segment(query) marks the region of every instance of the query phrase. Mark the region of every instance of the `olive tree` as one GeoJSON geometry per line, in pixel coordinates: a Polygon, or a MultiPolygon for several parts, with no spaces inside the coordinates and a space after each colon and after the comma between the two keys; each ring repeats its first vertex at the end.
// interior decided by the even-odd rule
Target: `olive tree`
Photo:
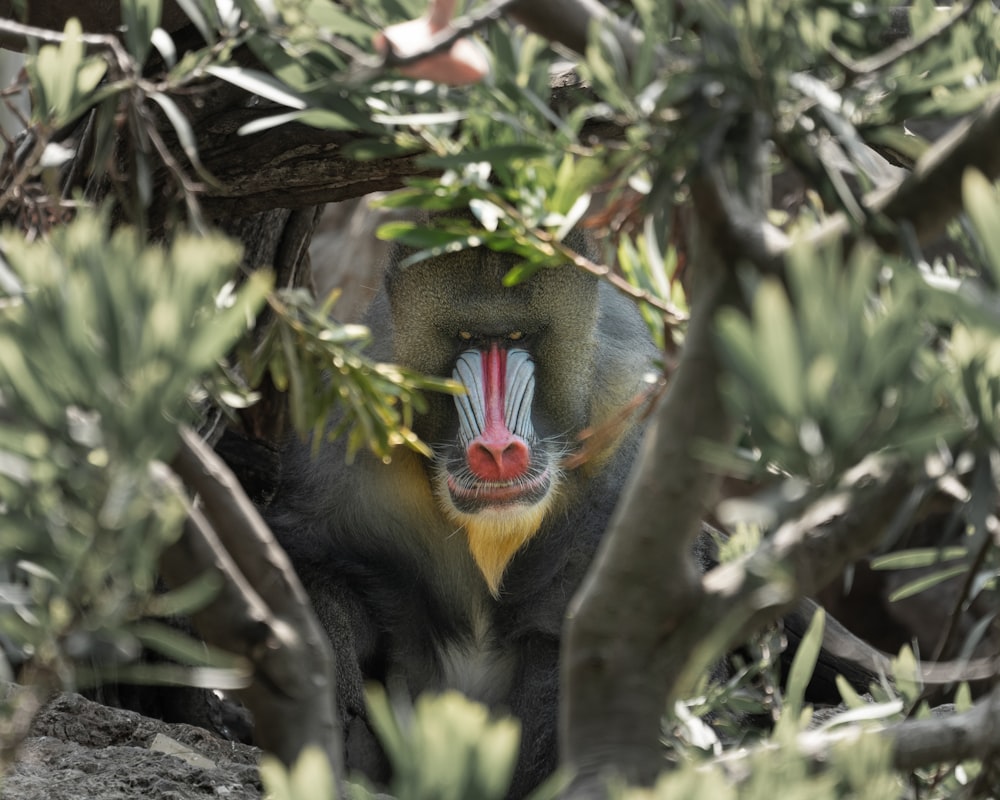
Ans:
{"type": "MultiPolygon", "coordinates": [[[[910,553],[907,564],[955,563],[928,579],[964,575],[959,605],[994,593],[998,372],[1000,105],[997,10],[988,1],[938,7],[812,0],[600,3],[595,0],[472,3],[455,19],[452,3],[193,0],[76,4],[51,0],[4,7],[2,43],[29,53],[23,80],[33,100],[25,132],[3,150],[0,375],[4,651],[28,687],[10,713],[10,748],[48,692],[107,678],[173,681],[179,667],[136,660],[149,647],[185,665],[184,681],[240,691],[266,734],[260,744],[290,766],[312,745],[324,756],[301,769],[342,776],[327,649],[291,569],[239,483],[212,449],[237,434],[248,463],[270,465],[284,430],[323,431],[333,402],[347,402],[342,435],[389,458],[394,447],[423,448],[409,428],[424,391],[449,390],[449,385],[368,360],[362,330],[330,321],[331,299],[310,297],[307,246],[321,204],[397,188],[383,203],[428,211],[469,208],[478,222],[391,223],[383,231],[423,253],[483,245],[517,254],[511,282],[565,261],[603,277],[641,304],[664,354],[661,384],[634,405],[649,417],[647,440],[599,556],[565,623],[561,736],[567,797],[597,797],[655,783],[662,796],[904,794],[925,777],[929,792],[985,795],[995,776],[986,756],[997,744],[995,691],[953,717],[923,719],[915,673],[903,658],[873,704],[841,687],[849,709],[830,730],[810,731],[801,693],[823,634],[817,615],[782,693],[773,686],[774,623],[856,560],[890,548],[908,528],[933,516],[947,521],[932,548],[910,553]],[[720,566],[701,576],[689,553],[710,514],[727,529],[720,566]],[[746,698],[774,730],[742,750],[724,709],[746,698]],[[568,250],[562,237],[582,224],[606,244],[601,265],[568,250]],[[726,686],[705,685],[706,667],[739,645],[748,656],[726,686]],[[204,645],[150,619],[189,614],[204,645]],[[720,488],[740,481],[738,503],[720,488]]],[[[371,713],[405,781],[391,788],[401,796],[422,797],[421,769],[454,768],[456,791],[501,796],[504,766],[483,770],[487,749],[513,759],[512,730],[474,710],[421,700],[409,725],[376,695],[371,713]],[[465,758],[435,748],[427,725],[463,718],[465,758]]],[[[267,766],[274,791],[291,797],[305,783],[267,766]]]]}

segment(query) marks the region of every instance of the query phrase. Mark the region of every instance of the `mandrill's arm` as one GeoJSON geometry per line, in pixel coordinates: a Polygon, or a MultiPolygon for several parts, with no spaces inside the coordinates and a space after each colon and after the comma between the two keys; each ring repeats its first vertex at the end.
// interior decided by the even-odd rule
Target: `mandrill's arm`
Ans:
{"type": "Polygon", "coordinates": [[[554,772],[558,762],[558,745],[556,740],[559,684],[559,641],[554,637],[538,633],[526,637],[518,643],[520,659],[511,696],[510,713],[521,721],[520,753],[508,797],[524,797],[554,772]]]}
{"type": "Polygon", "coordinates": [[[330,639],[334,655],[338,710],[344,739],[345,761],[352,771],[358,770],[377,781],[387,781],[389,770],[383,753],[368,725],[365,700],[365,681],[360,664],[376,649],[378,633],[375,623],[359,597],[351,588],[331,580],[329,565],[321,560],[316,562],[324,568],[299,565],[300,578],[312,602],[314,611],[330,639]]]}

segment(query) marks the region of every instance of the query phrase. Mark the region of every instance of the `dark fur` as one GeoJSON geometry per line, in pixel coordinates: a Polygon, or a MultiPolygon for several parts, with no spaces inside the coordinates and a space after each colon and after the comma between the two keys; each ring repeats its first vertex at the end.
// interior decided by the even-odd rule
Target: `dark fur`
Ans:
{"type": "MultiPolygon", "coordinates": [[[[384,779],[385,766],[364,721],[363,680],[376,680],[413,693],[446,687],[455,676],[449,661],[480,656],[496,673],[471,691],[498,709],[514,713],[522,722],[522,752],[510,796],[523,796],[555,767],[559,642],[565,609],[591,561],[623,485],[637,445],[638,431],[628,430],[612,450],[564,476],[556,505],[538,532],[508,564],[498,598],[492,597],[469,554],[464,533],[444,516],[430,490],[425,459],[400,451],[388,466],[364,452],[346,466],[343,441],[323,445],[317,462],[311,457],[311,444],[293,442],[283,455],[282,477],[267,519],[292,558],[337,653],[339,699],[346,729],[348,766],[384,779]]],[[[489,251],[473,250],[402,268],[393,262],[367,320],[374,334],[373,356],[446,377],[465,344],[456,335],[465,330],[491,339],[519,330],[535,362],[536,386],[533,420],[539,434],[560,453],[574,450],[580,430],[601,422],[635,397],[655,353],[636,307],[604,284],[571,267],[546,270],[516,288],[503,288],[500,280],[514,262],[489,251]]],[[[455,439],[457,422],[452,397],[431,396],[431,410],[415,426],[424,440],[440,450],[455,439]]]]}

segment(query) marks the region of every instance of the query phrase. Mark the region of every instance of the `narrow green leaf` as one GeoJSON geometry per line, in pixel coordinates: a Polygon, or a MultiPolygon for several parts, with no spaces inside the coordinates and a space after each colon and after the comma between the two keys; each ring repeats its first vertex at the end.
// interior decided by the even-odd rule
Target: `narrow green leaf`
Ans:
{"type": "Polygon", "coordinates": [[[180,588],[154,595],[149,601],[146,607],[146,614],[151,617],[168,617],[190,614],[205,607],[210,600],[222,589],[223,579],[219,573],[206,572],[194,578],[180,588]]]}
{"type": "Polygon", "coordinates": [[[785,414],[797,420],[803,415],[803,368],[797,328],[788,298],[782,286],[775,280],[765,280],[760,283],[754,298],[753,311],[755,342],[760,365],[769,373],[771,390],[785,414]]]}
{"type": "Polygon", "coordinates": [[[947,547],[945,548],[914,548],[878,556],[872,559],[870,566],[876,570],[890,570],[914,568],[932,566],[939,563],[965,557],[968,552],[966,547],[947,547]]]}
{"type": "Polygon", "coordinates": [[[168,96],[159,92],[152,92],[148,96],[161,107],[176,132],[180,144],[185,154],[202,179],[213,186],[219,186],[218,182],[202,165],[198,151],[194,131],[187,118],[173,100],[168,96]]]}
{"type": "Polygon", "coordinates": [[[881,144],[915,161],[922,156],[929,146],[928,142],[921,137],[896,126],[884,126],[871,131],[865,131],[865,139],[872,144],[881,144]]]}
{"type": "Polygon", "coordinates": [[[167,66],[171,68],[175,66],[177,62],[177,51],[172,37],[163,28],[156,28],[152,34],[151,41],[153,45],[157,50],[167,66]]]}
{"type": "Polygon", "coordinates": [[[965,210],[973,225],[986,253],[988,264],[992,271],[995,284],[1000,286],[1000,200],[996,190],[979,171],[967,169],[963,175],[962,186],[962,193],[965,210]]]}
{"type": "Polygon", "coordinates": [[[942,582],[965,573],[969,567],[964,564],[960,564],[919,578],[904,585],[890,594],[889,598],[890,602],[901,600],[918,594],[942,582]]]}
{"type": "Polygon", "coordinates": [[[413,222],[403,221],[394,221],[380,225],[375,235],[384,240],[393,240],[414,248],[448,248],[450,252],[469,247],[470,237],[467,231],[457,231],[429,228],[413,222]]]}
{"type": "Polygon", "coordinates": [[[200,7],[198,0],[174,0],[177,4],[196,28],[204,40],[208,44],[213,44],[216,38],[214,33],[200,7]]]}
{"type": "Polygon", "coordinates": [[[259,773],[265,792],[265,796],[278,800],[297,800],[293,793],[289,771],[277,757],[266,753],[260,758],[259,773]]]}
{"type": "Polygon", "coordinates": [[[249,670],[249,666],[243,658],[211,646],[164,623],[149,620],[130,625],[127,630],[148,648],[186,665],[215,667],[228,669],[249,670]]]}
{"type": "Polygon", "coordinates": [[[112,678],[115,682],[142,685],[162,685],[192,687],[213,690],[235,690],[244,689],[250,684],[250,676],[248,670],[239,670],[209,667],[191,667],[168,663],[138,663],[134,664],[115,664],[111,675],[103,674],[98,670],[89,669],[86,665],[80,664],[75,665],[75,678],[79,686],[91,686],[107,682],[112,678]]]}
{"type": "Polygon", "coordinates": [[[126,47],[139,64],[144,64],[152,44],[153,33],[160,23],[162,12],[162,0],[121,0],[120,4],[126,47]]]}
{"type": "Polygon", "coordinates": [[[404,268],[428,259],[440,256],[449,253],[455,253],[477,247],[482,243],[480,237],[475,235],[468,235],[453,238],[446,243],[421,250],[400,261],[400,266],[404,268]]]}
{"type": "Polygon", "coordinates": [[[467,118],[469,113],[465,110],[455,109],[446,111],[410,113],[386,114],[372,114],[372,120],[377,123],[389,125],[403,125],[416,127],[458,123],[467,118]]]}
{"type": "Polygon", "coordinates": [[[64,29],[64,41],[59,45],[45,45],[40,48],[36,57],[28,62],[27,68],[35,95],[34,112],[57,123],[66,122],[73,114],[78,113],[81,99],[90,94],[106,72],[106,64],[101,57],[84,58],[85,54],[80,23],[76,18],[69,18],[64,29]]]}
{"type": "Polygon", "coordinates": [[[864,708],[869,705],[869,702],[860,696],[846,679],[842,675],[838,674],[835,678],[835,682],[839,693],[844,704],[850,709],[864,708]]]}
{"type": "Polygon", "coordinates": [[[296,430],[304,432],[310,427],[307,422],[309,416],[306,406],[310,399],[303,391],[303,383],[302,370],[310,368],[302,363],[300,354],[295,345],[292,333],[287,329],[282,329],[280,340],[289,381],[289,410],[293,425],[296,430]]]}
{"type": "Polygon", "coordinates": [[[102,58],[92,58],[83,63],[76,72],[75,88],[73,97],[74,105],[81,103],[95,90],[107,71],[107,65],[102,58]]]}
{"type": "Polygon", "coordinates": [[[509,287],[517,285],[527,280],[532,276],[540,269],[544,268],[545,264],[542,262],[532,262],[524,261],[511,268],[504,276],[502,280],[503,285],[509,287]]]}
{"type": "Polygon", "coordinates": [[[306,100],[298,93],[291,90],[284,84],[266,73],[246,68],[212,65],[206,68],[206,72],[238,87],[276,103],[295,109],[304,109],[308,106],[306,100]]]}
{"type": "Polygon", "coordinates": [[[918,663],[911,646],[905,645],[900,650],[898,656],[892,661],[892,670],[896,687],[908,707],[912,707],[919,699],[923,686],[918,663]]]}
{"type": "MultiPolygon", "coordinates": [[[[328,130],[356,130],[360,128],[371,128],[367,125],[359,125],[360,120],[351,118],[357,114],[341,113],[329,108],[311,108],[302,112],[299,121],[316,128],[328,130]]],[[[350,109],[344,104],[342,110],[349,113],[350,109]]]]}
{"type": "Polygon", "coordinates": [[[382,746],[390,763],[398,766],[405,763],[409,749],[402,731],[397,721],[388,697],[384,689],[375,684],[369,684],[365,692],[366,705],[368,710],[370,723],[382,746]]]}
{"type": "Polygon", "coordinates": [[[787,712],[797,718],[803,707],[806,687],[811,679],[822,646],[823,632],[825,624],[825,611],[818,609],[812,619],[795,655],[789,673],[784,699],[787,712]]]}
{"type": "Polygon", "coordinates": [[[757,353],[753,346],[753,332],[750,324],[744,314],[732,308],[723,308],[717,316],[716,324],[718,333],[723,345],[723,352],[732,367],[745,375],[757,371],[758,365],[757,353]]]}
{"type": "Polygon", "coordinates": [[[962,682],[958,687],[955,693],[954,703],[956,713],[963,713],[971,709],[973,704],[970,687],[967,682],[962,682]]]}
{"type": "Polygon", "coordinates": [[[295,111],[265,116],[251,121],[241,126],[237,131],[237,135],[242,136],[246,136],[263,132],[282,125],[299,120],[305,112],[301,110],[295,111]]]}

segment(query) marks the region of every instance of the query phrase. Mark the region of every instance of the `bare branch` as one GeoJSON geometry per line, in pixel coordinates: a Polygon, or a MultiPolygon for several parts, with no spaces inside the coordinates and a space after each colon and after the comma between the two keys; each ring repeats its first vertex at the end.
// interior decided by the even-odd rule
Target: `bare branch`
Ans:
{"type": "Polygon", "coordinates": [[[627,61],[631,64],[636,59],[642,40],[642,33],[626,23],[597,0],[550,0],[543,2],[528,0],[517,0],[509,5],[508,15],[529,29],[553,42],[557,42],[580,54],[585,53],[591,28],[610,32],[617,40],[627,61]]]}
{"type": "Polygon", "coordinates": [[[636,301],[646,303],[662,313],[666,322],[672,325],[688,320],[688,314],[680,309],[668,299],[661,299],[633,284],[621,275],[606,265],[597,263],[573,250],[551,233],[538,225],[532,225],[518,209],[495,192],[490,197],[490,201],[503,209],[506,214],[530,231],[531,235],[545,250],[546,255],[553,255],[557,253],[578,268],[606,281],[618,291],[636,301]]]}
{"type": "Polygon", "coordinates": [[[720,250],[721,257],[730,264],[748,261],[763,269],[767,267],[779,269],[791,241],[787,235],[775,226],[751,212],[749,208],[727,188],[727,182],[716,165],[706,169],[701,179],[692,183],[692,199],[697,210],[701,224],[710,231],[720,250]]]}
{"type": "Polygon", "coordinates": [[[245,216],[276,208],[299,208],[360,197],[376,191],[386,191],[403,187],[405,178],[428,173],[418,162],[419,154],[362,161],[345,158],[341,151],[345,145],[360,138],[349,134],[312,129],[302,125],[290,125],[252,136],[237,136],[234,131],[244,122],[259,117],[259,112],[233,111],[199,131],[198,148],[206,168],[219,182],[222,188],[209,190],[201,199],[206,215],[218,218],[225,216],[245,216]],[[252,161],[245,157],[251,150],[254,154],[252,161]]]}
{"type": "Polygon", "coordinates": [[[936,763],[956,762],[968,759],[976,759],[987,761],[1000,750],[1000,688],[995,688],[984,698],[976,703],[969,711],[951,716],[936,716],[930,719],[907,721],[886,730],[884,734],[893,740],[893,764],[897,770],[908,771],[936,763]]]}
{"type": "Polygon", "coordinates": [[[334,696],[334,682],[329,670],[334,661],[327,638],[312,614],[310,602],[296,576],[290,562],[228,468],[192,431],[182,428],[180,448],[171,466],[187,485],[198,492],[205,512],[192,507],[182,538],[161,556],[161,571],[170,585],[181,585],[205,570],[218,571],[226,578],[221,593],[204,609],[193,616],[197,630],[210,643],[245,656],[254,666],[254,682],[242,695],[254,715],[259,744],[288,764],[293,764],[303,747],[310,743],[325,748],[337,775],[342,774],[340,738],[334,696]]]}
{"type": "MultiPolygon", "coordinates": [[[[908,471],[900,468],[882,469],[878,465],[863,476],[853,479],[841,492],[824,497],[797,518],[784,524],[749,556],[717,567],[704,577],[705,601],[698,613],[701,623],[711,619],[722,619],[730,637],[717,655],[746,639],[748,634],[773,622],[795,606],[800,597],[817,592],[839,574],[846,565],[868,552],[884,535],[886,528],[893,522],[912,488],[908,471]]],[[[697,622],[691,621],[685,626],[692,635],[696,634],[697,622]]]]}
{"type": "MultiPolygon", "coordinates": [[[[53,44],[61,44],[67,40],[67,36],[60,31],[19,23],[13,20],[0,17],[0,45],[17,50],[24,49],[28,43],[34,41],[53,44]]],[[[83,33],[79,38],[86,46],[110,50],[114,56],[119,68],[125,71],[131,60],[123,45],[117,37],[107,34],[93,34],[83,33]]]]}

